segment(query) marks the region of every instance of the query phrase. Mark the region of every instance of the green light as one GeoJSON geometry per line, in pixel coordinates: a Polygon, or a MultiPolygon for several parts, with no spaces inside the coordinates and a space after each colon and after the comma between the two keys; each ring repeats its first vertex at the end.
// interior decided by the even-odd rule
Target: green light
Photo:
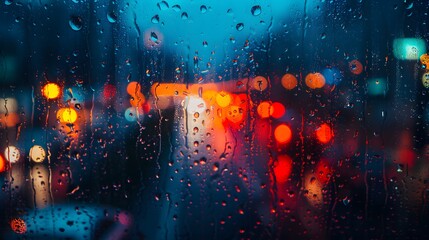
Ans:
{"type": "Polygon", "coordinates": [[[402,60],[417,60],[422,54],[426,53],[426,45],[424,40],[416,38],[398,38],[400,39],[395,39],[393,43],[393,51],[395,58],[402,60]]]}

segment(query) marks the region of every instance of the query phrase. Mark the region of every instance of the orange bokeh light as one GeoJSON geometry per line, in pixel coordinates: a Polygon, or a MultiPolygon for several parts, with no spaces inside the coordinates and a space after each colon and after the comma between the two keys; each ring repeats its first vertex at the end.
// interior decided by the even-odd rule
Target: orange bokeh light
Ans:
{"type": "Polygon", "coordinates": [[[292,171],[292,159],[287,155],[280,155],[279,157],[278,155],[277,161],[274,165],[274,174],[278,183],[283,183],[287,182],[292,171]]]}
{"type": "Polygon", "coordinates": [[[281,82],[282,85],[285,89],[290,90],[291,90],[295,88],[298,84],[297,78],[294,75],[290,74],[286,74],[282,77],[281,82]]]}
{"type": "Polygon", "coordinates": [[[272,104],[266,101],[263,101],[258,105],[257,110],[258,115],[262,118],[268,118],[273,114],[273,110],[274,110],[271,105],[272,104]]]}
{"type": "Polygon", "coordinates": [[[327,143],[331,140],[334,135],[332,130],[330,126],[328,124],[324,123],[317,129],[316,130],[316,136],[318,140],[322,143],[326,144],[327,143]]]}
{"type": "Polygon", "coordinates": [[[282,125],[277,126],[274,132],[274,136],[277,142],[281,144],[284,144],[289,143],[292,137],[292,132],[290,128],[290,127],[285,124],[280,124],[282,125]]]}
{"type": "Polygon", "coordinates": [[[272,110],[270,108],[271,115],[272,117],[277,119],[283,117],[286,112],[284,105],[278,102],[274,102],[271,106],[272,110]]]}
{"type": "Polygon", "coordinates": [[[229,106],[232,100],[231,97],[231,95],[226,92],[222,91],[216,95],[216,101],[219,106],[223,108],[229,106]]]}
{"type": "Polygon", "coordinates": [[[324,77],[321,73],[315,72],[317,73],[310,73],[306,76],[305,81],[306,84],[309,88],[314,89],[321,88],[324,86],[326,81],[324,77]]]}
{"type": "Polygon", "coordinates": [[[10,223],[11,228],[15,233],[22,234],[26,233],[27,229],[27,227],[25,221],[20,218],[14,218],[16,219],[12,219],[10,223]]]}
{"type": "Polygon", "coordinates": [[[127,93],[132,96],[136,95],[136,94],[140,93],[141,89],[141,87],[140,83],[133,81],[134,82],[130,82],[127,86],[127,93]]]}
{"type": "Polygon", "coordinates": [[[146,99],[144,95],[142,93],[138,92],[137,94],[131,96],[133,97],[130,100],[130,102],[131,106],[135,107],[139,107],[143,105],[146,101],[146,99]]]}
{"type": "Polygon", "coordinates": [[[5,171],[6,167],[6,162],[4,158],[2,158],[4,157],[0,155],[0,172],[1,172],[5,171]]]}
{"type": "Polygon", "coordinates": [[[357,60],[353,60],[349,63],[349,67],[350,71],[354,74],[357,75],[361,74],[363,70],[363,66],[361,62],[357,60]]]}

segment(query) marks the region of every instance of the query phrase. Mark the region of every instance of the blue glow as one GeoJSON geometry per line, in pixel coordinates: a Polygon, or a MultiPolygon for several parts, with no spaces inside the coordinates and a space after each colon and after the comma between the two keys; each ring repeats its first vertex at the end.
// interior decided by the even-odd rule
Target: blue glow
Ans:
{"type": "Polygon", "coordinates": [[[397,59],[404,60],[417,60],[422,54],[426,53],[426,45],[424,40],[416,38],[401,38],[399,39],[395,39],[393,43],[393,51],[394,55],[397,59]]]}
{"type": "Polygon", "coordinates": [[[335,85],[339,84],[342,80],[343,76],[339,69],[338,69],[334,67],[330,68],[327,68],[322,71],[322,74],[325,78],[327,84],[330,85],[335,85]]]}

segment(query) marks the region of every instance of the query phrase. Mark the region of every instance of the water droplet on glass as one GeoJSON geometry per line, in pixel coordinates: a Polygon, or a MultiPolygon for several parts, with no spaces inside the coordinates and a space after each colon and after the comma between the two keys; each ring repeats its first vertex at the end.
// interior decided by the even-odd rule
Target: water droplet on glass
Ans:
{"type": "Polygon", "coordinates": [[[158,37],[156,33],[155,32],[151,32],[151,35],[150,40],[155,43],[158,43],[158,37]]]}
{"type": "Polygon", "coordinates": [[[411,2],[406,8],[406,9],[410,9],[413,8],[413,2],[411,2]]]}
{"type": "Polygon", "coordinates": [[[159,15],[156,15],[152,17],[151,20],[152,23],[159,23],[159,15]]]}
{"type": "Polygon", "coordinates": [[[163,2],[159,2],[157,5],[160,10],[165,10],[169,8],[169,6],[167,2],[165,1],[161,1],[163,2]]]}
{"type": "Polygon", "coordinates": [[[326,39],[326,33],[322,33],[321,36],[322,41],[324,39],[326,39]]]}
{"type": "Polygon", "coordinates": [[[251,12],[253,16],[257,16],[261,14],[261,7],[258,5],[256,5],[251,8],[251,12]]]}
{"type": "Polygon", "coordinates": [[[172,9],[177,12],[181,11],[181,9],[180,5],[175,5],[171,7],[173,8],[172,9]]]}
{"type": "Polygon", "coordinates": [[[181,14],[181,18],[185,20],[188,19],[188,14],[185,12],[184,12],[181,14]]]}
{"type": "Polygon", "coordinates": [[[203,4],[200,8],[201,13],[206,13],[207,11],[207,7],[204,5],[203,4]]]}
{"type": "Polygon", "coordinates": [[[110,12],[107,14],[107,18],[110,23],[115,23],[117,21],[117,17],[115,13],[114,12],[110,12]]]}
{"type": "Polygon", "coordinates": [[[243,23],[239,23],[236,25],[236,29],[239,31],[243,30],[244,26],[244,24],[243,23]]]}
{"type": "Polygon", "coordinates": [[[204,47],[207,47],[208,46],[208,42],[207,41],[203,41],[203,43],[202,43],[204,47]]]}
{"type": "Polygon", "coordinates": [[[5,3],[5,5],[9,6],[10,5],[13,3],[13,0],[6,0],[5,3]]]}
{"type": "Polygon", "coordinates": [[[83,26],[83,22],[81,18],[77,16],[71,16],[69,20],[69,24],[72,29],[72,30],[77,31],[81,30],[83,26]]]}
{"type": "Polygon", "coordinates": [[[342,201],[345,206],[346,206],[350,203],[350,199],[347,198],[349,197],[345,197],[342,201]]]}

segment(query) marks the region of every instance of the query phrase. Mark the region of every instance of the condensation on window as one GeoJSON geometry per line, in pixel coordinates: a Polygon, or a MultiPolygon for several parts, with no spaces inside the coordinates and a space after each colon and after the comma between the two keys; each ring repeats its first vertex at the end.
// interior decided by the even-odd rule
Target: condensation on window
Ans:
{"type": "Polygon", "coordinates": [[[423,0],[287,0],[218,1],[196,0],[101,1],[5,0],[0,5],[0,239],[397,239],[425,239],[429,228],[428,191],[429,169],[429,60],[428,2],[423,0]]]}

